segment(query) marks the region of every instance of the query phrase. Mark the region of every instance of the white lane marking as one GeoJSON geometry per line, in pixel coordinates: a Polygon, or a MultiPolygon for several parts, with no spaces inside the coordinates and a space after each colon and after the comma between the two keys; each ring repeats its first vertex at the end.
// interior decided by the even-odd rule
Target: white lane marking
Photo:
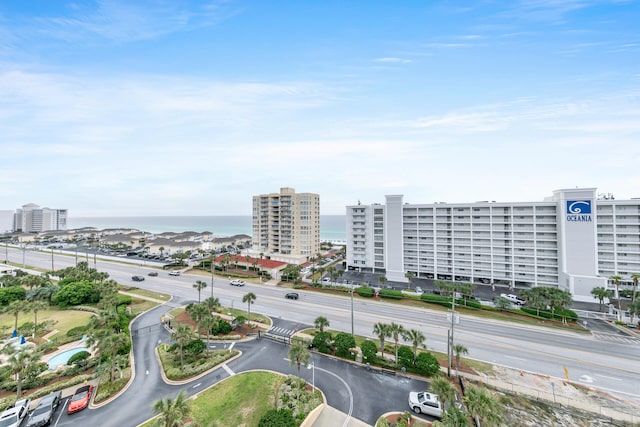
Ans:
{"type": "Polygon", "coordinates": [[[506,358],[513,359],[521,361],[527,361],[527,359],[513,356],[507,355],[502,355],[506,358]]]}
{"type": "Polygon", "coordinates": [[[234,376],[235,374],[235,372],[230,369],[226,364],[223,364],[222,366],[225,371],[231,376],[234,376]]]}
{"type": "Polygon", "coordinates": [[[231,350],[234,346],[235,342],[234,342],[232,343],[231,343],[230,347],[229,345],[229,350],[231,350]]]}
{"type": "Polygon", "coordinates": [[[196,388],[200,386],[201,384],[202,383],[198,383],[194,385],[193,384],[192,388],[196,388]]]}
{"type": "Polygon", "coordinates": [[[599,374],[595,374],[595,376],[612,380],[619,381],[623,381],[622,379],[609,376],[599,374]]]}

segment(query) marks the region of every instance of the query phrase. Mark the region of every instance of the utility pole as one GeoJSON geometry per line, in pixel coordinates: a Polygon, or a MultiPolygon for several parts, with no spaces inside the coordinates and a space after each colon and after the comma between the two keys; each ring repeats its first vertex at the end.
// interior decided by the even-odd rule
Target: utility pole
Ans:
{"type": "Polygon", "coordinates": [[[355,337],[354,332],[354,308],[353,304],[354,304],[353,300],[353,296],[354,290],[352,286],[351,291],[351,329],[352,337],[355,337]]]}
{"type": "Polygon", "coordinates": [[[54,250],[52,246],[51,251],[51,271],[53,272],[55,271],[54,264],[54,250]]]}
{"type": "Polygon", "coordinates": [[[452,292],[452,305],[451,320],[451,324],[450,333],[448,337],[448,377],[451,377],[451,370],[453,354],[454,340],[454,335],[455,313],[455,296],[456,293],[455,288],[452,292]]]}
{"type": "Polygon", "coordinates": [[[213,260],[212,258],[210,263],[211,271],[211,298],[213,298],[213,294],[214,278],[214,271],[213,260]]]}

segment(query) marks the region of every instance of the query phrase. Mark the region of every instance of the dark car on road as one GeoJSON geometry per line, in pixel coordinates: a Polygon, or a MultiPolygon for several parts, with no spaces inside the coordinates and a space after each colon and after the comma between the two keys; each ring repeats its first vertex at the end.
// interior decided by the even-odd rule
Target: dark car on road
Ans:
{"type": "Polygon", "coordinates": [[[148,276],[152,276],[153,277],[158,276],[158,272],[152,271],[153,272],[149,272],[148,275],[148,276]]]}
{"type": "Polygon", "coordinates": [[[299,294],[294,292],[290,292],[285,295],[285,298],[290,299],[298,300],[299,298],[299,294]]]}
{"type": "Polygon", "coordinates": [[[36,408],[32,412],[27,423],[26,427],[38,427],[50,425],[54,414],[60,403],[61,399],[61,391],[56,391],[42,398],[39,402],[36,408]]]}
{"type": "Polygon", "coordinates": [[[133,281],[140,282],[145,280],[146,279],[142,276],[133,276],[132,279],[133,281]]]}

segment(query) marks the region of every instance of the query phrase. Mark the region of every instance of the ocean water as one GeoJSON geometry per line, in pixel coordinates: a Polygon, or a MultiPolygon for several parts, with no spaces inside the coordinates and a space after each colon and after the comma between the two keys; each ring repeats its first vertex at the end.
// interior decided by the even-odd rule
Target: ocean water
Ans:
{"type": "MultiPolygon", "coordinates": [[[[210,232],[217,236],[230,236],[240,234],[252,235],[252,216],[131,216],[129,217],[68,217],[67,224],[69,229],[88,227],[94,227],[99,229],[118,228],[132,228],[152,233],[193,231],[198,232],[210,232]]],[[[320,238],[324,240],[346,241],[346,215],[321,215],[320,220],[321,225],[320,238]]]]}

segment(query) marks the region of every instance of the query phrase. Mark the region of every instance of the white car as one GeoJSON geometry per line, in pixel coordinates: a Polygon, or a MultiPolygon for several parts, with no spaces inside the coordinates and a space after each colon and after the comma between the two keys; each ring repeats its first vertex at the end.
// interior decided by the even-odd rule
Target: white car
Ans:
{"type": "Polygon", "coordinates": [[[408,400],[409,406],[415,413],[419,414],[421,413],[439,418],[441,418],[443,414],[442,407],[437,395],[427,392],[410,392],[408,400]]]}
{"type": "Polygon", "coordinates": [[[169,272],[169,276],[180,276],[180,271],[176,270],[174,270],[169,272]]]}
{"type": "Polygon", "coordinates": [[[418,286],[416,286],[414,292],[417,294],[423,294],[424,292],[422,288],[418,286]]]}
{"type": "Polygon", "coordinates": [[[525,300],[513,294],[505,294],[503,293],[499,296],[506,299],[513,304],[519,305],[523,305],[527,302],[525,300]]]}
{"type": "Polygon", "coordinates": [[[16,427],[20,426],[25,417],[28,415],[28,411],[30,403],[30,399],[23,399],[16,402],[16,403],[8,407],[0,416],[0,426],[5,427],[16,427]]]}
{"type": "Polygon", "coordinates": [[[245,282],[241,280],[237,279],[233,279],[235,280],[231,280],[230,283],[233,286],[238,286],[240,287],[245,285],[245,282]]]}

